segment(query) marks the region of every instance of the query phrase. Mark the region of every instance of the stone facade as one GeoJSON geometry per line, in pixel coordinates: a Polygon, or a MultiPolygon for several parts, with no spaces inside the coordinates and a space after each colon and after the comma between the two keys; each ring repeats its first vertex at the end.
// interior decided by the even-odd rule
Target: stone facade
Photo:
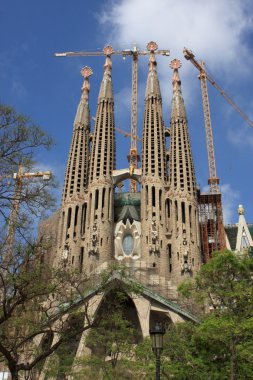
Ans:
{"type": "MultiPolygon", "coordinates": [[[[197,321],[196,317],[179,307],[173,300],[178,300],[177,289],[178,284],[188,277],[194,275],[201,265],[201,261],[197,190],[186,115],[179,76],[180,61],[175,60],[170,64],[173,70],[172,87],[173,92],[170,128],[165,128],[163,119],[162,102],[154,50],[150,49],[150,55],[144,107],[141,169],[116,169],[115,148],[114,102],[112,82],[111,48],[105,47],[106,60],[99,95],[94,129],[91,134],[88,97],[90,88],[89,79],[91,72],[88,68],[83,68],[84,83],[75,121],[65,178],[61,208],[53,219],[45,222],[43,233],[50,241],[50,233],[54,241],[47,256],[56,268],[61,263],[67,268],[74,268],[86,275],[91,276],[98,274],[115,262],[123,266],[129,280],[142,285],[141,292],[137,295],[129,294],[128,312],[140,336],[148,336],[150,327],[156,319],[166,324],[188,320],[197,321]],[[140,192],[116,193],[117,185],[127,179],[139,182],[140,192]],[[170,136],[170,145],[165,139],[170,136]],[[52,221],[54,228],[49,227],[52,221]]],[[[92,318],[101,312],[102,300],[109,295],[105,290],[103,294],[94,293],[93,301],[92,318]]],[[[81,338],[75,350],[77,357],[88,354],[89,350],[81,338]]],[[[109,287],[112,296],[122,280],[117,277],[120,271],[116,271],[109,287]]]]}
{"type": "Polygon", "coordinates": [[[86,67],[81,71],[84,78],[81,97],[75,119],[72,139],[65,177],[61,209],[58,213],[58,229],[54,233],[55,249],[50,252],[50,259],[56,266],[62,263],[67,267],[72,267],[88,275],[99,272],[115,261],[128,267],[130,275],[159,293],[172,299],[177,299],[176,288],[180,282],[188,276],[194,275],[201,265],[200,242],[197,207],[196,183],[186,115],[179,76],[180,61],[174,59],[170,65],[173,70],[172,86],[173,90],[170,129],[165,129],[163,118],[162,102],[154,50],[150,50],[150,56],[145,98],[142,143],[142,167],[133,172],[128,169],[116,170],[115,147],[114,102],[112,83],[111,49],[107,46],[104,72],[99,94],[94,130],[90,131],[89,97],[91,69],[86,67]],[[127,178],[137,180],[140,185],[140,192],[117,194],[114,185],[127,178]],[[166,152],[166,138],[170,134],[170,148],[166,152]]]}

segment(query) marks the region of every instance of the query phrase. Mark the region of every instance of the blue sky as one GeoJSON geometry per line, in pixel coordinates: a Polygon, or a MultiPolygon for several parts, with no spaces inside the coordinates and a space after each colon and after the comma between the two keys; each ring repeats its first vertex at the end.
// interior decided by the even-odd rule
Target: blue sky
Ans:
{"type": "MultiPolygon", "coordinates": [[[[91,79],[90,103],[91,115],[95,115],[98,92],[103,71],[104,58],[83,57],[79,58],[55,58],[52,53],[63,51],[95,51],[110,43],[116,49],[129,49],[134,42],[143,50],[150,40],[156,41],[160,48],[171,49],[171,56],[158,58],[158,72],[161,84],[165,124],[169,127],[170,105],[172,92],[171,81],[172,73],[168,63],[174,58],[179,58],[183,65],[180,72],[187,113],[197,180],[203,190],[207,184],[208,170],[200,89],[197,70],[182,57],[183,46],[193,50],[197,58],[205,61],[210,73],[241,109],[253,120],[253,15],[253,3],[249,0],[177,0],[123,0],[119,1],[53,0],[10,0],[0,3],[0,101],[13,106],[21,113],[27,114],[53,136],[56,144],[51,152],[38,154],[39,168],[51,169],[62,184],[71,137],[73,122],[82,84],[80,69],[86,65],[91,66],[94,73],[91,79]]],[[[217,169],[222,185],[225,221],[231,223],[237,222],[237,205],[243,203],[247,222],[253,222],[252,179],[253,145],[253,130],[213,87],[209,85],[209,92],[217,169]]],[[[131,59],[124,60],[120,57],[113,57],[113,78],[117,127],[129,131],[130,126],[131,59]]],[[[141,58],[139,68],[139,137],[141,132],[145,85],[147,74],[147,58],[141,58]]],[[[117,133],[117,168],[126,167],[130,140],[117,133]]]]}

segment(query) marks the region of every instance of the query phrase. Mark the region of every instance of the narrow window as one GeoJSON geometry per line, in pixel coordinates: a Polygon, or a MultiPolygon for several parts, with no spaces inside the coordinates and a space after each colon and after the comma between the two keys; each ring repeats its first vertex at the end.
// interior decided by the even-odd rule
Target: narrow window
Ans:
{"type": "Polygon", "coordinates": [[[76,228],[77,224],[78,216],[79,208],[77,205],[75,208],[75,214],[74,225],[76,228]]]}
{"type": "Polygon", "coordinates": [[[172,251],[171,244],[168,244],[167,249],[168,255],[170,260],[172,257],[172,251]]]}
{"type": "Polygon", "coordinates": [[[155,188],[156,187],[152,186],[152,206],[155,207],[156,200],[155,197],[155,188]]]}
{"type": "Polygon", "coordinates": [[[84,203],[82,207],[81,223],[81,234],[84,234],[86,226],[86,219],[87,207],[87,203],[84,203]]]}
{"type": "Polygon", "coordinates": [[[72,208],[69,208],[68,210],[67,225],[67,229],[70,227],[71,221],[72,208]]]}
{"type": "Polygon", "coordinates": [[[175,203],[175,209],[176,217],[176,221],[178,221],[178,204],[176,200],[175,203]]]}
{"type": "Polygon", "coordinates": [[[102,208],[104,208],[105,194],[105,188],[103,188],[102,195],[102,208]]]}
{"type": "Polygon", "coordinates": [[[80,254],[80,272],[81,274],[83,269],[83,265],[84,251],[84,247],[81,247],[80,254]]]}
{"type": "Polygon", "coordinates": [[[182,223],[185,223],[185,202],[182,202],[181,205],[182,219],[182,223]]]}
{"type": "Polygon", "coordinates": [[[98,208],[99,196],[99,191],[100,190],[96,189],[95,194],[95,210],[99,209],[98,208]]]}
{"type": "Polygon", "coordinates": [[[162,204],[161,200],[162,196],[162,190],[159,190],[159,210],[161,211],[162,204]]]}
{"type": "Polygon", "coordinates": [[[92,193],[90,193],[89,206],[88,218],[89,222],[91,218],[91,214],[92,200],[92,193]]]}
{"type": "Polygon", "coordinates": [[[190,229],[192,226],[192,207],[193,206],[189,205],[189,215],[190,229]]]}
{"type": "Polygon", "coordinates": [[[109,188],[109,197],[108,202],[109,200],[108,205],[108,219],[110,219],[110,215],[111,201],[111,188],[109,188]]]}

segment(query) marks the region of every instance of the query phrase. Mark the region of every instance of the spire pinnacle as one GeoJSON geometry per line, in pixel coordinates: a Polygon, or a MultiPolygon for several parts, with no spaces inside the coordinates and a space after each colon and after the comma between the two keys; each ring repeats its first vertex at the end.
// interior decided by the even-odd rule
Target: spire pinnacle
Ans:
{"type": "Polygon", "coordinates": [[[157,65],[155,56],[155,52],[158,48],[158,45],[153,41],[152,41],[147,44],[147,49],[150,53],[149,62],[149,70],[147,82],[145,99],[150,98],[148,97],[156,96],[161,97],[159,82],[158,80],[156,67],[157,65]]]}
{"type": "Polygon", "coordinates": [[[88,105],[90,87],[89,78],[93,73],[91,68],[87,66],[86,66],[81,69],[81,74],[84,78],[83,84],[81,89],[82,93],[80,101],[77,110],[75,118],[74,123],[75,128],[79,128],[80,124],[89,128],[90,124],[89,107],[89,103],[88,105]]]}
{"type": "Polygon", "coordinates": [[[173,91],[180,90],[181,92],[181,81],[179,75],[178,69],[181,68],[182,65],[180,60],[176,59],[173,59],[170,64],[170,68],[174,70],[173,73],[172,83],[173,85],[173,91]]]}
{"type": "Polygon", "coordinates": [[[84,80],[82,88],[82,96],[83,98],[88,100],[89,93],[90,89],[89,77],[93,74],[93,72],[91,68],[87,66],[86,66],[82,68],[81,73],[81,74],[84,78],[84,80]]]}
{"type": "Polygon", "coordinates": [[[243,205],[240,204],[238,207],[238,214],[240,215],[244,215],[244,209],[243,205]]]}
{"type": "Polygon", "coordinates": [[[176,59],[173,59],[169,65],[173,72],[172,82],[173,88],[172,108],[171,113],[171,118],[175,118],[182,117],[186,119],[186,114],[183,97],[182,96],[181,86],[181,82],[179,74],[179,69],[182,65],[180,60],[176,59]]]}
{"type": "Polygon", "coordinates": [[[112,65],[111,56],[112,52],[113,54],[113,50],[112,46],[108,45],[106,46],[105,46],[103,50],[105,55],[106,55],[106,61],[104,65],[104,69],[105,73],[110,74],[111,74],[112,65]]]}
{"type": "Polygon", "coordinates": [[[150,52],[149,63],[149,71],[156,70],[157,62],[156,64],[155,52],[158,48],[158,46],[156,42],[152,41],[148,43],[146,47],[149,52],[150,52]]]}
{"type": "Polygon", "coordinates": [[[108,45],[104,47],[104,53],[106,56],[106,60],[104,66],[104,73],[101,85],[98,100],[99,98],[99,101],[106,98],[107,99],[112,99],[113,97],[112,84],[111,74],[112,68],[111,54],[113,53],[113,49],[112,46],[108,45]]]}

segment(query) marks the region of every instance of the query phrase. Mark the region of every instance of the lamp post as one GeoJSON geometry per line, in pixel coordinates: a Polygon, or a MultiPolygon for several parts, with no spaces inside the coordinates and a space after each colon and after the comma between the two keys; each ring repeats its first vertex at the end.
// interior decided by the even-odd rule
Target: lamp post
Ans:
{"type": "Polygon", "coordinates": [[[150,329],[150,333],[152,344],[152,349],[155,354],[156,358],[156,375],[155,380],[160,380],[160,359],[163,348],[163,337],[165,333],[165,330],[161,322],[156,322],[154,328],[150,329]]]}

